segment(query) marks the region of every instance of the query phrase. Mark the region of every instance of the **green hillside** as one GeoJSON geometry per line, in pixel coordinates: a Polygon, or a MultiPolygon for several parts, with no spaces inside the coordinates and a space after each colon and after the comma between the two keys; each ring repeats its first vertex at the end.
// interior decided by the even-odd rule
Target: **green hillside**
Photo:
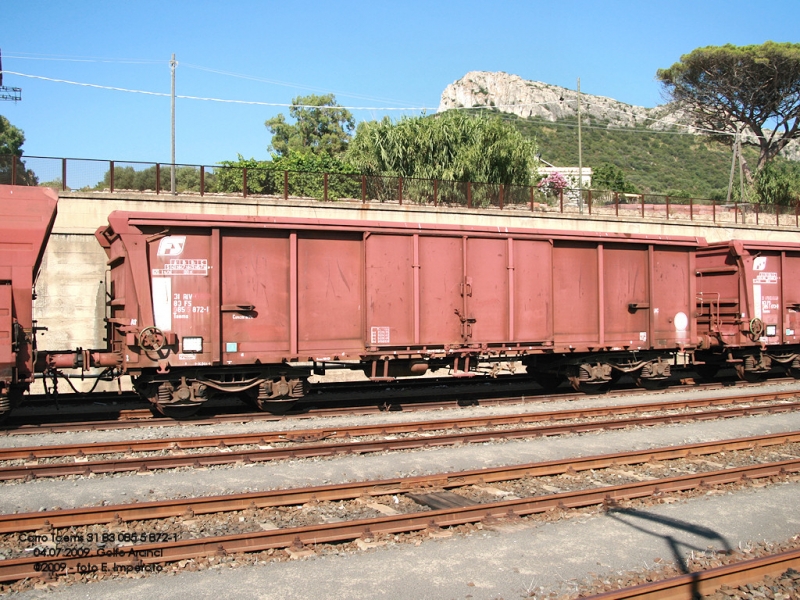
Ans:
{"type": "MultiPolygon", "coordinates": [[[[634,185],[638,191],[676,196],[687,196],[711,198],[724,198],[727,191],[732,156],[730,147],[701,136],[682,134],[678,131],[655,131],[643,128],[607,129],[607,124],[593,120],[582,125],[583,166],[595,168],[605,163],[619,167],[624,173],[626,180],[634,185]]],[[[525,135],[536,139],[542,159],[556,166],[578,166],[578,141],[577,118],[569,118],[553,122],[537,118],[524,119],[508,114],[502,114],[503,118],[515,124],[525,135]]],[[[744,152],[749,165],[755,165],[758,157],[757,149],[745,147],[744,152]]],[[[738,167],[735,175],[738,181],[738,167]]]]}

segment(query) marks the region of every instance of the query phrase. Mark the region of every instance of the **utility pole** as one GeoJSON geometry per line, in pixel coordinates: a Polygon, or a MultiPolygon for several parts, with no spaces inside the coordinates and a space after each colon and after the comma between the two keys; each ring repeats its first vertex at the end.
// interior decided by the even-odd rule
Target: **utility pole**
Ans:
{"type": "Polygon", "coordinates": [[[175,70],[177,63],[175,59],[175,54],[173,53],[170,63],[171,71],[171,194],[176,195],[176,173],[175,164],[176,160],[175,141],[175,74],[175,70]]]}
{"type": "Polygon", "coordinates": [[[583,188],[582,173],[582,128],[581,124],[582,120],[581,115],[581,102],[580,79],[579,77],[577,80],[577,96],[578,102],[577,106],[578,126],[578,151],[579,173],[579,179],[578,183],[579,193],[579,211],[583,213],[583,201],[582,192],[583,188]]]}
{"type": "Polygon", "coordinates": [[[12,101],[16,102],[21,101],[21,88],[15,87],[7,87],[3,86],[2,56],[0,51],[0,101],[12,101]]]}
{"type": "Polygon", "coordinates": [[[739,162],[740,195],[741,203],[744,204],[746,200],[746,191],[744,185],[744,159],[742,151],[742,147],[741,138],[742,130],[741,128],[737,136],[737,151],[739,162]]]}
{"type": "Polygon", "coordinates": [[[732,159],[726,203],[730,205],[732,193],[732,188],[735,171],[735,167],[738,154],[738,140],[739,132],[737,129],[732,145],[732,159]]]}

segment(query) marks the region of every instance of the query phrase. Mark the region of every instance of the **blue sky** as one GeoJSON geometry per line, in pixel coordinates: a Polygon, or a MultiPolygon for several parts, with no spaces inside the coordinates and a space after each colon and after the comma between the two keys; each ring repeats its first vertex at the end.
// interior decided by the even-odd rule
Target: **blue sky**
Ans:
{"type": "MultiPolygon", "coordinates": [[[[649,107],[664,102],[654,73],[699,46],[800,41],[800,0],[663,0],[440,1],[436,2],[328,1],[283,2],[244,0],[234,3],[216,1],[10,0],[0,3],[0,47],[3,56],[4,86],[22,87],[22,103],[0,102],[0,113],[25,132],[25,155],[170,162],[170,98],[81,86],[14,75],[9,72],[60,80],[170,94],[170,55],[177,54],[177,93],[183,95],[288,105],[296,95],[333,92],[341,105],[352,106],[357,121],[417,114],[422,106],[435,112],[443,88],[472,70],[504,71],[529,79],[574,88],[580,76],[582,91],[649,107]]],[[[177,163],[210,164],[242,156],[266,159],[271,137],[263,121],[288,108],[177,99],[177,163]]]]}

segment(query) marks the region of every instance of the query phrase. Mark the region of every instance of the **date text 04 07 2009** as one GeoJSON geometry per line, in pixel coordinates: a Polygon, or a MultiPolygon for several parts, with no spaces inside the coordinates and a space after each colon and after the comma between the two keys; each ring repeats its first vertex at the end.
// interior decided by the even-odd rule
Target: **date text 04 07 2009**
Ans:
{"type": "Polygon", "coordinates": [[[110,572],[122,573],[143,572],[161,572],[164,566],[156,563],[152,564],[141,563],[142,559],[160,559],[163,555],[163,550],[156,548],[138,548],[128,544],[153,544],[177,541],[177,534],[153,532],[104,532],[81,534],[22,534],[19,538],[19,542],[37,545],[26,550],[35,556],[46,559],[35,564],[34,569],[38,572],[62,573],[67,571],[67,563],[58,560],[92,557],[105,557],[125,562],[78,563],[68,570],[79,573],[110,572]],[[131,564],[127,562],[132,559],[137,559],[131,564]],[[126,544],[123,548],[115,544],[126,544]]]}

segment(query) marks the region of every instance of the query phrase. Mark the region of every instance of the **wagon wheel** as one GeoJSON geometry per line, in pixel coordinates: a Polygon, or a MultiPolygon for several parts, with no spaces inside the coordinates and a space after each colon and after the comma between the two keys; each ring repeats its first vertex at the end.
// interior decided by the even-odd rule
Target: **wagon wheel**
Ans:
{"type": "Polygon", "coordinates": [[[661,379],[647,378],[637,377],[636,382],[637,386],[650,391],[655,391],[664,389],[668,387],[668,383],[666,379],[661,379]]]}
{"type": "Polygon", "coordinates": [[[286,414],[296,407],[297,401],[284,401],[256,400],[256,406],[262,411],[277,415],[281,415],[286,414]]]}
{"type": "Polygon", "coordinates": [[[746,370],[742,364],[738,364],[735,368],[736,372],[740,379],[749,383],[759,383],[765,379],[765,373],[750,370],[746,370]]]}
{"type": "Polygon", "coordinates": [[[800,379],[800,358],[796,354],[788,360],[785,364],[785,371],[787,375],[796,379],[800,379]]]}
{"type": "Polygon", "coordinates": [[[574,374],[569,377],[570,382],[575,390],[588,394],[595,395],[607,393],[613,384],[613,375],[614,369],[610,364],[604,363],[593,364],[585,363],[575,367],[574,374]]]}
{"type": "Polygon", "coordinates": [[[611,387],[611,382],[582,382],[577,385],[576,390],[589,395],[602,395],[608,393],[611,387]]]}
{"type": "Polygon", "coordinates": [[[543,388],[546,393],[552,393],[559,387],[562,382],[562,378],[556,375],[546,373],[544,374],[538,374],[534,376],[534,379],[537,384],[543,388]]]}
{"type": "Polygon", "coordinates": [[[705,364],[701,365],[694,365],[693,369],[699,376],[699,377],[705,381],[710,381],[714,379],[717,375],[719,371],[719,366],[714,364],[705,364]]]}
{"type": "Polygon", "coordinates": [[[200,410],[200,404],[156,404],[155,406],[157,411],[166,417],[178,420],[186,419],[195,415],[200,410]]]}

